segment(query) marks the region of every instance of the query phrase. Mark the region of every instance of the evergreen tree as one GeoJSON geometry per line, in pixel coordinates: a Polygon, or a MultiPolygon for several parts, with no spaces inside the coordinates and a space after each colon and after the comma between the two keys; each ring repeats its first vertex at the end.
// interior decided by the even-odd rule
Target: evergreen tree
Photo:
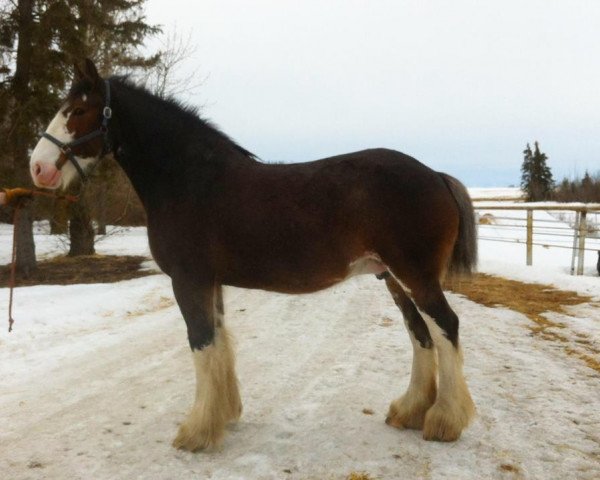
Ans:
{"type": "MultiPolygon", "coordinates": [[[[58,109],[70,78],[73,63],[87,56],[95,59],[105,73],[120,68],[149,68],[157,62],[159,55],[145,56],[137,51],[147,36],[160,32],[159,28],[146,23],[143,13],[144,0],[22,0],[14,1],[0,0],[0,173],[3,186],[10,184],[25,185],[29,183],[29,154],[43,129],[58,109]]],[[[26,209],[21,217],[18,249],[27,245],[33,246],[31,226],[31,213],[26,209]]],[[[17,265],[20,272],[25,274],[35,268],[35,255],[32,247],[18,253],[17,265]]]]}
{"type": "Polygon", "coordinates": [[[532,163],[533,153],[529,143],[527,143],[526,147],[523,151],[523,161],[521,167],[521,188],[526,194],[528,200],[529,198],[529,185],[531,184],[532,170],[532,163]]]}
{"type": "Polygon", "coordinates": [[[588,171],[586,170],[583,178],[582,179],[581,184],[582,188],[586,189],[590,188],[593,184],[592,178],[591,177],[588,171]]]}
{"type": "Polygon", "coordinates": [[[564,178],[555,190],[553,196],[557,201],[564,202],[573,202],[596,203],[600,202],[600,171],[591,176],[587,169],[582,179],[572,179],[564,178]]]}
{"type": "Polygon", "coordinates": [[[540,151],[538,141],[534,142],[534,152],[528,143],[523,153],[524,159],[521,168],[522,175],[521,178],[521,187],[525,193],[527,201],[542,201],[550,198],[554,186],[554,182],[551,171],[546,162],[548,158],[546,154],[540,151]]]}

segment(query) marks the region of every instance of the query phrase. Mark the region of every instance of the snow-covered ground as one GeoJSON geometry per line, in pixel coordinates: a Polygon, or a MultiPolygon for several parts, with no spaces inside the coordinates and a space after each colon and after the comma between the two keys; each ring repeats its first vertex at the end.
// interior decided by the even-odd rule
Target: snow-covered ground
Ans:
{"type": "Polygon", "coordinates": [[[468,190],[471,196],[475,201],[480,200],[494,200],[499,199],[516,201],[523,198],[523,193],[521,189],[516,187],[488,187],[484,188],[474,187],[469,187],[468,190]]]}
{"type": "MultiPolygon", "coordinates": [[[[399,313],[383,284],[372,277],[360,277],[313,295],[291,296],[229,288],[226,292],[226,321],[237,339],[238,367],[245,412],[239,424],[231,429],[220,452],[193,454],[172,449],[169,444],[194,397],[194,373],[186,338],[185,325],[173,300],[168,277],[158,275],[114,284],[17,288],[15,296],[15,329],[11,334],[0,328],[0,469],[2,478],[161,479],[185,478],[236,479],[343,479],[351,472],[368,472],[373,479],[431,478],[438,479],[524,478],[533,479],[600,479],[600,376],[580,360],[566,354],[563,347],[530,334],[530,322],[523,314],[505,309],[484,307],[452,293],[448,299],[461,318],[461,337],[465,353],[465,370],[479,416],[456,444],[423,442],[419,432],[394,430],[383,422],[389,402],[407,387],[411,364],[411,348],[399,313]]],[[[480,270],[524,281],[549,283],[593,296],[593,302],[569,309],[569,315],[551,314],[553,320],[566,324],[562,335],[585,333],[593,348],[600,349],[600,281],[586,262],[586,277],[569,276],[570,252],[535,247],[533,267],[525,267],[524,244],[480,241],[480,270]]],[[[98,253],[149,254],[144,229],[126,229],[99,242],[98,253]]],[[[40,233],[35,240],[39,254],[48,257],[61,249],[54,239],[40,233]]],[[[0,264],[10,261],[10,227],[0,225],[0,264]]],[[[8,291],[0,288],[0,313],[7,310],[8,291]]]]}

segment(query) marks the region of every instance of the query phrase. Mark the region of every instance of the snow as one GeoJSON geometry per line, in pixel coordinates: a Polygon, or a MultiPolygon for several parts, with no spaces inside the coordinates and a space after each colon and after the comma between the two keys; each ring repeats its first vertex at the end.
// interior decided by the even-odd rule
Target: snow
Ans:
{"type": "MultiPolygon", "coordinates": [[[[194,373],[183,321],[173,300],[169,279],[162,274],[113,284],[23,287],[15,290],[15,328],[11,334],[0,328],[0,466],[3,478],[160,479],[185,478],[236,479],[345,479],[350,472],[367,472],[374,479],[422,478],[443,479],[519,478],[542,479],[600,479],[600,376],[579,359],[566,354],[563,346],[530,334],[530,321],[521,313],[501,308],[488,308],[451,293],[447,297],[461,319],[461,339],[465,354],[465,372],[479,415],[457,443],[448,444],[423,441],[419,432],[394,430],[383,423],[389,402],[407,388],[411,365],[411,348],[400,314],[382,283],[371,277],[357,277],[328,290],[310,295],[293,296],[230,288],[225,291],[226,322],[237,339],[237,365],[244,404],[243,418],[229,433],[220,451],[195,454],[175,450],[169,446],[194,397],[194,373]]],[[[586,256],[586,277],[569,276],[570,250],[534,247],[534,267],[525,267],[525,244],[481,241],[479,270],[527,282],[547,283],[593,296],[591,303],[568,308],[568,314],[547,313],[549,319],[565,324],[560,333],[575,340],[583,334],[600,350],[600,282],[586,256]]],[[[118,230],[97,245],[98,252],[150,255],[144,228],[118,230]]],[[[63,248],[41,225],[35,238],[41,256],[54,255],[63,248]]],[[[0,226],[0,264],[10,261],[10,226],[0,226]]],[[[8,291],[0,288],[0,312],[7,309],[8,291]]],[[[491,226],[508,239],[514,233],[491,226]]]]}
{"type": "MultiPolygon", "coordinates": [[[[150,256],[150,252],[147,239],[146,227],[109,227],[106,235],[97,237],[95,245],[96,253],[104,255],[141,255],[150,256]]],[[[34,232],[36,253],[37,259],[45,259],[68,252],[68,237],[64,235],[50,235],[50,226],[48,222],[34,222],[34,232]]],[[[0,223],[0,266],[11,262],[11,249],[13,233],[11,225],[0,223]]]]}
{"type": "Polygon", "coordinates": [[[468,190],[471,197],[476,200],[492,200],[496,199],[513,200],[520,200],[523,196],[523,192],[520,188],[514,187],[489,187],[485,188],[475,187],[469,187],[468,190]]]}

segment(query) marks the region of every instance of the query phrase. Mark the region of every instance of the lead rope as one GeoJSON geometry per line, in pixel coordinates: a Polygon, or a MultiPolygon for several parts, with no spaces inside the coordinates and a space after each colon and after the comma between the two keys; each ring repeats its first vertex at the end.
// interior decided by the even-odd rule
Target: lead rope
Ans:
{"type": "Polygon", "coordinates": [[[0,201],[0,205],[14,205],[13,224],[13,238],[12,253],[9,282],[8,332],[12,332],[12,328],[14,323],[14,319],[12,314],[13,308],[13,304],[14,290],[16,282],[16,266],[18,231],[18,226],[20,218],[19,212],[23,206],[26,199],[30,199],[34,196],[44,196],[72,202],[76,202],[79,197],[68,195],[60,195],[48,192],[19,188],[12,189],[3,189],[4,196],[3,201],[0,201]]]}
{"type": "Polygon", "coordinates": [[[12,328],[14,321],[12,314],[13,306],[13,299],[16,275],[16,264],[17,242],[17,235],[19,215],[21,204],[19,201],[15,208],[13,219],[13,238],[12,253],[9,283],[9,292],[8,325],[8,333],[12,332],[12,328]]]}

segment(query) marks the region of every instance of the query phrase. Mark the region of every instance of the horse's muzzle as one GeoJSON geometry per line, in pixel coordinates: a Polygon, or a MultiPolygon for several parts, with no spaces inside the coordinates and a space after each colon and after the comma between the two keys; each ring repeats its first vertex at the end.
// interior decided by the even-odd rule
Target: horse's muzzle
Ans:
{"type": "Polygon", "coordinates": [[[59,187],[61,182],[61,171],[54,165],[49,163],[38,161],[31,164],[31,175],[35,185],[41,188],[55,189],[59,187]]]}

